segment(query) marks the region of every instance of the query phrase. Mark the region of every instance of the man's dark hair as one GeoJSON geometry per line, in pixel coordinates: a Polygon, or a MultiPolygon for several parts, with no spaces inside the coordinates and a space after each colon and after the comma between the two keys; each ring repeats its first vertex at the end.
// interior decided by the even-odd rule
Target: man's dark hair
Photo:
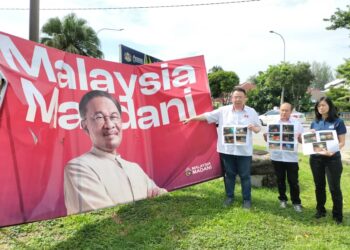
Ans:
{"type": "Polygon", "coordinates": [[[246,92],[246,90],[244,88],[240,87],[234,87],[233,91],[232,92],[232,93],[236,91],[244,93],[245,97],[247,95],[246,92]]]}
{"type": "Polygon", "coordinates": [[[318,110],[318,104],[319,106],[320,102],[325,101],[328,105],[329,107],[328,116],[326,120],[331,122],[336,120],[339,116],[338,115],[337,109],[333,103],[330,98],[326,97],[322,97],[316,102],[315,107],[315,115],[317,120],[321,120],[322,119],[322,115],[320,114],[318,110]]]}
{"type": "Polygon", "coordinates": [[[79,112],[82,119],[85,119],[87,110],[86,109],[87,106],[89,102],[93,99],[97,97],[105,97],[109,99],[114,103],[118,110],[121,115],[121,106],[120,104],[112,95],[105,91],[97,90],[92,90],[85,94],[84,95],[81,99],[79,103],[79,112]]]}

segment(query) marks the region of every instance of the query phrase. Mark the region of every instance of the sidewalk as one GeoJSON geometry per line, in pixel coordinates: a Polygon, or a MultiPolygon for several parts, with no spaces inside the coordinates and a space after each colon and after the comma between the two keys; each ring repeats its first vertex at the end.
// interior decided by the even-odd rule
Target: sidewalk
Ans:
{"type": "Polygon", "coordinates": [[[341,149],[342,162],[345,164],[349,164],[350,166],[350,151],[348,150],[343,149],[342,151],[341,149]]]}

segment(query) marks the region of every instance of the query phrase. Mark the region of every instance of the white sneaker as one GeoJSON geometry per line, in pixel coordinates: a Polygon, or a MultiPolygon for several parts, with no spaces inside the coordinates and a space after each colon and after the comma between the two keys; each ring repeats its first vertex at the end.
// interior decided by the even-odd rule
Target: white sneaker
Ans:
{"type": "Polygon", "coordinates": [[[287,201],[280,201],[280,208],[284,208],[283,209],[287,207],[287,201]]]}
{"type": "Polygon", "coordinates": [[[294,205],[293,206],[295,211],[299,213],[302,212],[302,206],[300,204],[296,204],[294,205]]]}

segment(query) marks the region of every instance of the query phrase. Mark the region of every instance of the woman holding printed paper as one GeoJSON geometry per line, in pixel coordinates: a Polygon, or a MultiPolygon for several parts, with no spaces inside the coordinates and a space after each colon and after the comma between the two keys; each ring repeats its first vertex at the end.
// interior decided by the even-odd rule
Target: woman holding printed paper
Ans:
{"type": "Polygon", "coordinates": [[[343,202],[342,193],[340,185],[341,176],[343,168],[341,158],[340,149],[344,147],[345,143],[345,135],[347,131],[343,120],[339,118],[335,107],[332,101],[327,97],[323,97],[315,104],[315,120],[311,123],[311,127],[314,131],[335,130],[339,141],[339,150],[334,152],[329,149],[318,150],[318,152],[310,155],[310,164],[315,185],[316,202],[317,201],[315,218],[319,219],[326,216],[326,211],[325,207],[326,199],[326,176],[328,183],[330,192],[332,197],[333,205],[332,214],[334,219],[338,224],[343,222],[343,202]]]}

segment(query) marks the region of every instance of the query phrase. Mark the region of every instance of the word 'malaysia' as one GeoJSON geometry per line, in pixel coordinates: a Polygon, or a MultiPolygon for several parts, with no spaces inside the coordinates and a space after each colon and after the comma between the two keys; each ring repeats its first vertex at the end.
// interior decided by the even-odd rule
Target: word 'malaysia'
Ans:
{"type": "MultiPolygon", "coordinates": [[[[51,61],[47,49],[38,45],[34,46],[32,57],[28,59],[24,57],[13,42],[8,36],[0,34],[0,50],[8,66],[15,71],[22,73],[21,80],[21,84],[28,106],[26,121],[33,122],[41,116],[41,121],[50,124],[54,127],[58,126],[65,129],[71,130],[79,127],[80,121],[78,109],[78,103],[74,101],[59,103],[59,99],[60,89],[66,89],[87,91],[94,89],[104,90],[110,93],[118,93],[117,97],[121,103],[123,113],[127,115],[128,119],[123,122],[123,128],[139,129],[148,129],[152,127],[170,124],[169,111],[170,108],[176,108],[179,120],[184,120],[187,116],[194,116],[196,113],[190,87],[186,87],[186,85],[197,83],[195,69],[190,65],[181,65],[170,69],[168,63],[161,63],[159,69],[160,73],[152,72],[145,72],[141,74],[133,74],[123,75],[123,72],[115,71],[112,72],[104,68],[94,68],[88,71],[85,65],[85,59],[77,57],[69,64],[65,61],[61,60],[51,61]],[[149,105],[136,107],[134,101],[134,97],[138,95],[150,96],[155,95],[159,92],[166,92],[179,87],[183,87],[183,96],[169,99],[163,102],[158,103],[157,106],[149,105]],[[29,79],[35,77],[42,81],[47,81],[56,85],[53,89],[50,101],[47,104],[44,97],[38,88],[29,79]],[[28,74],[28,79],[22,76],[28,74]],[[31,61],[31,64],[26,62],[31,61]]],[[[102,60],[99,66],[103,66],[102,60]]]]}

